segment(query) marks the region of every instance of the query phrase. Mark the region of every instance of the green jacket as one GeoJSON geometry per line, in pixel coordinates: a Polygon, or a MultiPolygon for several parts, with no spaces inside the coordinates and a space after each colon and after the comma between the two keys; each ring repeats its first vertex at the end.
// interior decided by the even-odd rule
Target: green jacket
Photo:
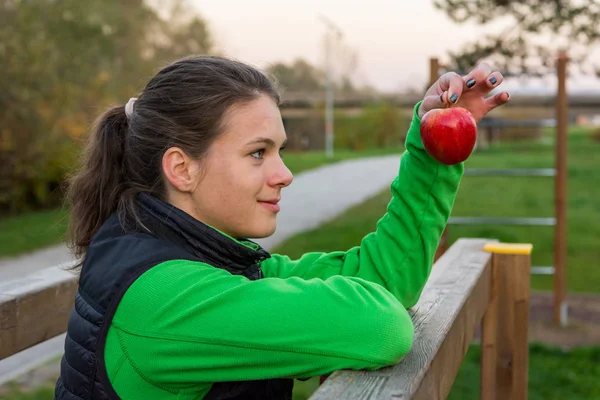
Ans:
{"type": "Polygon", "coordinates": [[[153,267],[134,282],[121,300],[109,330],[105,350],[105,361],[109,378],[117,393],[124,399],[201,399],[217,381],[312,377],[342,369],[373,370],[397,363],[412,348],[413,324],[406,310],[416,303],[429,276],[435,252],[455,199],[464,168],[463,164],[448,166],[436,162],[425,152],[420,137],[416,105],[397,177],[391,184],[391,200],[375,231],[365,236],[359,245],[344,252],[308,253],[296,260],[275,254],[260,265],[266,278],[255,281],[197,262],[172,260],[153,267]]]}

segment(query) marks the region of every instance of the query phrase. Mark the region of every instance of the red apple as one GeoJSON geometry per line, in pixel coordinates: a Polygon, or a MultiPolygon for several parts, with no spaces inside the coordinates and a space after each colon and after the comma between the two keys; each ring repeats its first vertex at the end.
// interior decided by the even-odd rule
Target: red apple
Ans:
{"type": "Polygon", "coordinates": [[[453,165],[465,161],[471,154],[476,141],[477,131],[477,124],[470,112],[466,109],[461,107],[452,107],[441,109],[433,109],[425,113],[421,121],[420,128],[420,133],[423,144],[428,154],[441,163],[448,165],[453,165]]]}

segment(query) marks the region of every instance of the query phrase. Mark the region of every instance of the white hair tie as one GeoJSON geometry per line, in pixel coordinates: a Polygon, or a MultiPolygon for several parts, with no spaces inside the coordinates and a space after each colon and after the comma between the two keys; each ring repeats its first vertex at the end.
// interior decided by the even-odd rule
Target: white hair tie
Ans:
{"type": "Polygon", "coordinates": [[[131,116],[133,112],[133,106],[137,98],[130,98],[126,105],[125,106],[125,113],[128,118],[131,117],[131,116]]]}

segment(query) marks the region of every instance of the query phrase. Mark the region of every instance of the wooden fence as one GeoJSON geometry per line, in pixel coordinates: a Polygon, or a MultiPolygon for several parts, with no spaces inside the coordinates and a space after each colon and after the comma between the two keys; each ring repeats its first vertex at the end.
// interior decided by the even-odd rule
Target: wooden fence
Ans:
{"type": "Polygon", "coordinates": [[[375,371],[340,371],[333,373],[313,395],[310,400],[341,399],[387,399],[402,400],[411,399],[428,400],[445,399],[450,390],[470,344],[477,331],[481,327],[482,347],[481,374],[481,398],[487,400],[527,399],[528,367],[528,343],[527,339],[530,286],[530,260],[531,244],[505,244],[475,239],[462,239],[455,242],[435,263],[431,276],[416,306],[410,311],[415,326],[414,345],[408,355],[397,365],[375,371]]]}
{"type": "MultiPolygon", "coordinates": [[[[527,335],[530,281],[530,244],[506,244],[480,239],[461,239],[456,242],[436,261],[430,278],[417,305],[410,311],[415,328],[414,343],[411,352],[397,365],[375,371],[338,371],[332,374],[312,396],[312,400],[335,399],[444,399],[450,390],[469,345],[481,326],[482,353],[481,399],[527,399],[528,353],[527,335]]],[[[55,267],[36,272],[28,277],[0,284],[0,360],[65,332],[77,286],[77,276],[55,267]]]]}

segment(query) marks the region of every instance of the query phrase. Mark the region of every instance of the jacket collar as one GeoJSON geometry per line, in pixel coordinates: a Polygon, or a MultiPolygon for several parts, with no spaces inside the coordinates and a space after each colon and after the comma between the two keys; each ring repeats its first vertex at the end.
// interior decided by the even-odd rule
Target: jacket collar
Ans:
{"type": "Polygon", "coordinates": [[[143,193],[137,196],[137,203],[140,214],[140,219],[144,226],[154,235],[183,247],[192,254],[209,260],[217,266],[225,266],[239,270],[245,269],[270,257],[269,253],[256,243],[246,239],[235,239],[199,221],[182,210],[153,196],[143,193]]]}

